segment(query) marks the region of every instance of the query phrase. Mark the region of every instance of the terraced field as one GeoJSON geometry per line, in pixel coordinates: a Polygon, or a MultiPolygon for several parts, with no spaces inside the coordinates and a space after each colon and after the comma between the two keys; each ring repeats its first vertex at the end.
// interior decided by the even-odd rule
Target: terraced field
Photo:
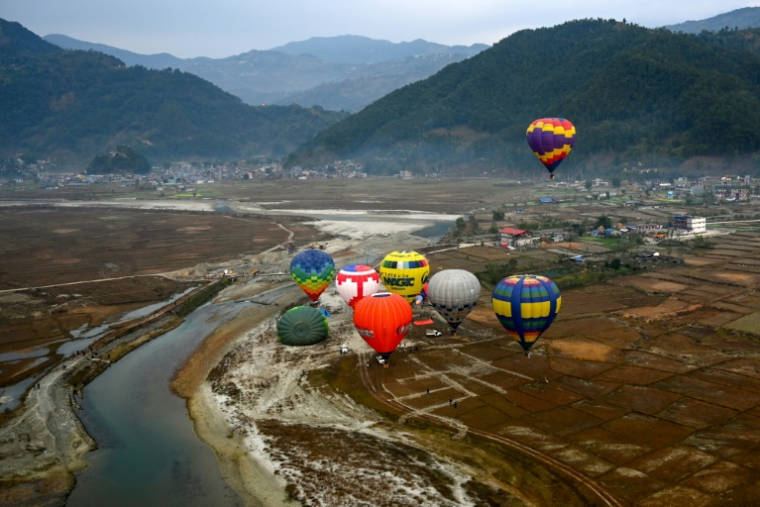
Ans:
{"type": "MultiPolygon", "coordinates": [[[[760,303],[756,274],[742,267],[760,262],[760,233],[742,232],[721,238],[720,247],[698,258],[709,263],[692,262],[688,255],[683,265],[641,275],[613,279],[607,283],[564,292],[561,315],[526,359],[518,345],[504,338],[489,306],[489,294],[484,290],[480,304],[460,329],[459,336],[430,340],[417,329],[411,337],[427,344],[417,352],[397,351],[394,366],[388,371],[372,369],[373,382],[382,385],[389,401],[420,417],[433,417],[518,445],[527,445],[555,467],[568,466],[611,496],[610,505],[660,506],[753,505],[760,490],[760,460],[756,459],[760,443],[760,303]]],[[[434,264],[458,257],[461,252],[431,255],[434,264]]]]}

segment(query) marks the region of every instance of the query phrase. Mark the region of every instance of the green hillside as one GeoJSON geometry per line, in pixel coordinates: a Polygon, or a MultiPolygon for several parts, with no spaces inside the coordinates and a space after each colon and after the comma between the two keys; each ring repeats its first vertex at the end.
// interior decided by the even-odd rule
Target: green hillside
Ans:
{"type": "Polygon", "coordinates": [[[174,158],[192,156],[227,158],[257,155],[282,156],[343,116],[318,109],[309,110],[299,107],[252,107],[208,82],[190,74],[170,69],[158,71],[137,67],[128,68],[119,60],[96,52],[64,51],[44,41],[18,24],[0,20],[0,119],[0,154],[30,152],[38,156],[56,155],[89,160],[94,156],[118,145],[130,145],[149,158],[174,158]]]}
{"type": "Polygon", "coordinates": [[[750,153],[760,149],[760,130],[746,127],[746,119],[760,114],[760,56],[744,50],[727,48],[691,35],[676,34],[664,29],[652,30],[611,20],[579,20],[551,28],[520,31],[471,59],[449,66],[428,79],[407,86],[387,96],[318,135],[290,160],[301,163],[327,156],[362,156],[379,171],[392,159],[413,170],[441,169],[475,161],[484,167],[531,167],[536,161],[525,145],[525,127],[534,119],[549,116],[568,117],[579,131],[573,153],[562,167],[584,164],[603,153],[617,160],[654,158],[675,161],[698,155],[730,155],[750,153]]]}

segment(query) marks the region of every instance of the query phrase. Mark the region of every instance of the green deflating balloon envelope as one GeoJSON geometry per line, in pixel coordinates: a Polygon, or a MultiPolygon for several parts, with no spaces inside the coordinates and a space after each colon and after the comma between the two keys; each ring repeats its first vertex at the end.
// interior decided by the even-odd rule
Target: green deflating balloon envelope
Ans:
{"type": "Polygon", "coordinates": [[[277,336],[282,344],[296,346],[306,346],[318,343],[326,339],[329,331],[327,320],[317,309],[311,307],[299,306],[289,310],[282,315],[277,326],[277,336]]]}

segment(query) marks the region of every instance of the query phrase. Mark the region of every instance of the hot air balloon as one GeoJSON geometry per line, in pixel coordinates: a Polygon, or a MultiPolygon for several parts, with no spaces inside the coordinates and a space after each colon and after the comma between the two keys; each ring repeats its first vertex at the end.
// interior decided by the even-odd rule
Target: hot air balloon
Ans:
{"type": "Polygon", "coordinates": [[[519,343],[529,357],[529,350],[544,331],[548,329],[559,312],[561,305],[561,296],[557,285],[547,277],[535,275],[512,275],[499,282],[493,291],[492,300],[493,308],[501,324],[514,339],[519,343]]]}
{"type": "Polygon", "coordinates": [[[476,305],[480,294],[481,286],[477,277],[468,271],[459,269],[447,269],[438,272],[431,277],[428,285],[429,303],[441,314],[450,326],[455,335],[458,327],[476,305]]]}
{"type": "Polygon", "coordinates": [[[376,270],[370,266],[358,264],[348,266],[340,270],[336,278],[336,283],[338,291],[342,298],[353,308],[365,296],[378,292],[380,285],[380,279],[376,270]]]}
{"type": "Polygon", "coordinates": [[[570,121],[560,118],[544,118],[536,120],[529,125],[526,134],[528,144],[534,153],[545,166],[550,173],[550,179],[554,179],[554,171],[570,152],[575,140],[576,130],[570,121]]]}
{"type": "Polygon", "coordinates": [[[423,305],[426,300],[427,302],[429,298],[428,295],[428,287],[429,281],[424,284],[422,289],[419,294],[415,297],[414,303],[417,305],[423,305]]]}
{"type": "Polygon", "coordinates": [[[399,295],[387,292],[379,292],[365,297],[355,306],[354,315],[354,324],[359,334],[385,361],[404,338],[412,326],[412,310],[407,301],[399,295]]]}
{"type": "Polygon", "coordinates": [[[288,345],[302,346],[315,344],[322,341],[327,338],[329,328],[326,318],[318,310],[308,306],[299,306],[289,310],[282,315],[277,326],[277,335],[281,343],[288,345]]]}
{"type": "Polygon", "coordinates": [[[292,279],[309,297],[313,301],[317,301],[319,297],[329,285],[331,283],[335,273],[335,266],[332,258],[326,252],[319,250],[306,250],[296,255],[292,260],[290,267],[292,279]]]}
{"type": "Polygon", "coordinates": [[[409,252],[404,251],[400,252],[394,251],[386,256],[381,263],[380,274],[383,283],[388,291],[404,297],[411,303],[422,290],[428,279],[430,269],[427,261],[423,255],[415,251],[409,252]]]}

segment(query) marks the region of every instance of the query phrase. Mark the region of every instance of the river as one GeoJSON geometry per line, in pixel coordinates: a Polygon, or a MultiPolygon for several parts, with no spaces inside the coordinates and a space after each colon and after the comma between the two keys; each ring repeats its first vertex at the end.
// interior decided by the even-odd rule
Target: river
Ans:
{"type": "Polygon", "coordinates": [[[81,417],[87,430],[101,447],[87,456],[89,466],[77,475],[77,483],[66,504],[71,507],[198,506],[234,507],[244,505],[236,493],[225,483],[220,474],[215,454],[207,445],[198,439],[187,413],[185,401],[170,392],[169,383],[175,371],[201,342],[218,326],[250,305],[230,302],[216,305],[206,304],[191,314],[181,326],[142,346],[114,364],[85,388],[81,417]],[[207,322],[215,316],[224,316],[212,322],[207,322]]]}

